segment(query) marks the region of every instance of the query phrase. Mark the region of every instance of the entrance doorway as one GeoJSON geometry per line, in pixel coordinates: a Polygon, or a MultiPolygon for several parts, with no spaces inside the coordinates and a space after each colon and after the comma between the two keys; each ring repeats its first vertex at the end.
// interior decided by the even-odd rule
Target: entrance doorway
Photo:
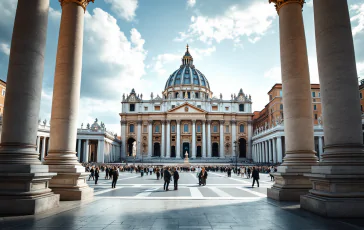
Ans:
{"type": "Polygon", "coordinates": [[[171,146],[171,157],[175,158],[176,156],[176,150],[175,146],[171,146]]]}
{"type": "Polygon", "coordinates": [[[153,156],[158,157],[162,156],[161,155],[160,150],[160,143],[156,142],[155,144],[154,142],[154,149],[153,156]]]}
{"type": "Polygon", "coordinates": [[[127,154],[128,156],[132,156],[133,152],[132,153],[133,149],[133,143],[135,140],[134,138],[130,137],[127,142],[127,154]]]}
{"type": "Polygon", "coordinates": [[[246,158],[246,140],[244,138],[240,138],[239,141],[239,157],[242,158],[246,158]]]}
{"type": "Polygon", "coordinates": [[[202,155],[201,146],[197,146],[197,152],[196,157],[202,157],[202,155]]]}
{"type": "Polygon", "coordinates": [[[187,151],[189,159],[191,157],[190,148],[189,147],[189,143],[185,143],[187,142],[183,143],[183,147],[182,158],[185,158],[185,155],[186,151],[187,151]]]}
{"type": "Polygon", "coordinates": [[[219,144],[217,143],[213,143],[212,146],[212,157],[219,157],[219,144]]]}

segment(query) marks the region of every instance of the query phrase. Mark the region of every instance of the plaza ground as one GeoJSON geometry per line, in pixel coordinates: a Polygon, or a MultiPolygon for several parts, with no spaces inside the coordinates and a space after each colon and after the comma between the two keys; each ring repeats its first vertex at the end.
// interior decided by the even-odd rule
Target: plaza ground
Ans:
{"type": "Polygon", "coordinates": [[[195,173],[180,173],[179,190],[173,191],[173,181],[168,192],[163,190],[163,180],[157,180],[155,174],[142,177],[135,173],[124,172],[120,174],[116,189],[111,189],[111,180],[105,180],[103,172],[97,186],[92,180],[87,183],[94,188],[95,195],[92,200],[80,202],[78,201],[62,202],[60,207],[49,212],[33,216],[15,217],[6,217],[0,218],[0,229],[15,229],[19,230],[32,229],[162,229],[253,229],[292,229],[297,230],[306,229],[329,230],[364,229],[364,221],[356,219],[349,220],[324,218],[299,209],[299,203],[277,202],[266,198],[267,188],[273,185],[268,174],[260,174],[260,187],[251,187],[252,180],[239,177],[233,174],[231,178],[226,178],[226,174],[210,172],[207,181],[207,185],[202,187],[198,185],[195,173]]]}

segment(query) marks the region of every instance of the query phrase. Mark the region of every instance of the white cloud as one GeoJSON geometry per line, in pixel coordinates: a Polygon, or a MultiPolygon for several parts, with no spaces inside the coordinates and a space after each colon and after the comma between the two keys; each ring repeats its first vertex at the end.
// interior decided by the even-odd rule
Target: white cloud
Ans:
{"type": "Polygon", "coordinates": [[[356,63],[357,69],[358,78],[360,79],[364,79],[364,61],[362,62],[360,62],[356,63]]]}
{"type": "Polygon", "coordinates": [[[274,18],[277,16],[276,12],[273,10],[271,5],[261,2],[256,2],[246,8],[241,9],[237,6],[232,6],[221,16],[211,18],[203,15],[191,17],[191,24],[186,32],[180,32],[178,37],[174,40],[179,41],[185,41],[189,39],[195,40],[199,40],[205,43],[210,44],[215,41],[215,42],[219,43],[224,40],[242,41],[239,39],[244,36],[248,38],[250,42],[257,42],[267,31],[270,27],[274,18]]]}
{"type": "Polygon", "coordinates": [[[10,48],[9,44],[4,43],[0,43],[0,51],[7,55],[11,54],[10,53],[10,48]]]}
{"type": "Polygon", "coordinates": [[[350,6],[350,11],[355,15],[351,17],[351,21],[357,23],[357,25],[353,26],[352,27],[352,32],[354,36],[355,36],[360,33],[364,30],[364,3],[360,4],[355,4],[350,6]]]}
{"type": "Polygon", "coordinates": [[[306,3],[307,6],[312,7],[313,7],[313,0],[308,0],[306,3]]]}
{"type": "Polygon", "coordinates": [[[132,21],[136,15],[135,12],[138,7],[138,0],[103,0],[107,3],[111,4],[111,10],[115,13],[116,13],[118,18],[120,18],[124,19],[128,21],[132,21]]]}
{"type": "Polygon", "coordinates": [[[187,0],[187,6],[190,7],[194,7],[196,3],[196,0],[187,0]]]}

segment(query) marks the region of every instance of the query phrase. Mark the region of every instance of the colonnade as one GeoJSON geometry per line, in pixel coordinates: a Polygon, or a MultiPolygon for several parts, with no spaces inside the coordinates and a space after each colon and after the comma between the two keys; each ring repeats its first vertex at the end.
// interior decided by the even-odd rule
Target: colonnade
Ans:
{"type": "Polygon", "coordinates": [[[282,138],[283,137],[279,136],[278,137],[266,140],[259,141],[253,142],[253,147],[252,158],[254,162],[263,163],[274,163],[272,164],[280,163],[284,160],[283,159],[282,138]]]}
{"type": "Polygon", "coordinates": [[[110,163],[118,161],[120,161],[120,145],[115,142],[113,142],[109,140],[103,139],[99,140],[89,139],[81,139],[81,138],[76,141],[78,141],[77,146],[77,156],[80,162],[86,163],[90,162],[105,163],[110,163]],[[96,147],[95,146],[95,151],[91,151],[91,143],[94,142],[96,147]]]}
{"type": "Polygon", "coordinates": [[[49,137],[43,136],[37,136],[37,139],[36,144],[37,148],[36,148],[39,154],[39,159],[40,161],[44,161],[45,156],[48,154],[49,139],[49,137]]]}
{"type": "MultiPolygon", "coordinates": [[[[302,14],[303,0],[268,0],[274,2],[279,18],[281,64],[284,114],[285,120],[285,142],[286,150],[282,165],[278,167],[278,171],[275,175],[276,180],[274,186],[267,191],[268,197],[278,200],[299,200],[302,208],[321,215],[331,217],[363,217],[364,209],[364,152],[360,104],[354,46],[347,0],[313,0],[317,56],[323,112],[325,148],[321,156],[321,162],[318,163],[313,147],[313,134],[312,111],[306,42],[302,14]]],[[[322,145],[322,139],[319,139],[319,145],[322,145]]]]}

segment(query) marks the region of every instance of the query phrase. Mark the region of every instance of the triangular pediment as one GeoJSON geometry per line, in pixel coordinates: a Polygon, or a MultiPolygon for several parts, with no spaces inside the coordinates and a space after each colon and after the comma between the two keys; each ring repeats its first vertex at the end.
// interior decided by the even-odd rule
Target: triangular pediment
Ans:
{"type": "Polygon", "coordinates": [[[189,102],[186,102],[182,104],[178,106],[177,106],[174,108],[169,110],[167,113],[199,113],[203,114],[207,112],[206,111],[188,103],[189,102]]]}

